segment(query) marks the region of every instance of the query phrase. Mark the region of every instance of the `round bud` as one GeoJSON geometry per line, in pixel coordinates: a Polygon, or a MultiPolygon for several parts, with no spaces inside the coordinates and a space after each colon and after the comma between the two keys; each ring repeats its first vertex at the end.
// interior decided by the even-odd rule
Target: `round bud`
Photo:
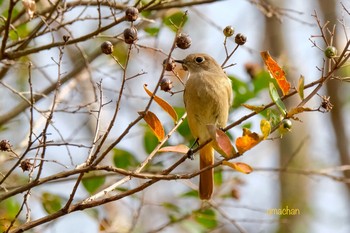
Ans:
{"type": "Polygon", "coordinates": [[[225,37],[231,37],[234,33],[234,28],[231,26],[226,26],[223,30],[223,35],[224,33],[225,37]]]}
{"type": "Polygon", "coordinates": [[[160,87],[162,91],[169,92],[172,88],[173,87],[172,82],[169,78],[163,78],[160,83],[160,87]]]}
{"type": "Polygon", "coordinates": [[[190,47],[192,42],[191,39],[188,34],[184,33],[180,33],[176,38],[176,46],[180,48],[181,49],[186,49],[190,47]]]}
{"type": "Polygon", "coordinates": [[[102,43],[101,46],[101,50],[103,53],[108,55],[109,54],[113,53],[113,45],[110,41],[106,41],[102,43]]]}
{"type": "Polygon", "coordinates": [[[123,33],[124,37],[125,43],[129,44],[133,44],[137,39],[137,29],[134,27],[130,27],[132,28],[126,28],[123,33]]]}
{"type": "Polygon", "coordinates": [[[324,53],[327,58],[332,58],[336,56],[337,54],[337,49],[333,46],[329,46],[325,49],[324,53]]]}
{"type": "Polygon", "coordinates": [[[137,20],[139,13],[138,9],[134,7],[128,7],[125,12],[126,19],[129,21],[133,21],[137,20]]]}
{"type": "Polygon", "coordinates": [[[175,66],[175,61],[171,58],[169,58],[168,62],[166,58],[163,62],[164,67],[165,65],[165,70],[167,71],[171,71],[175,68],[176,64],[175,66]]]}
{"type": "Polygon", "coordinates": [[[247,39],[246,36],[242,35],[244,34],[238,33],[235,37],[235,43],[239,45],[243,45],[245,44],[247,39]]]}

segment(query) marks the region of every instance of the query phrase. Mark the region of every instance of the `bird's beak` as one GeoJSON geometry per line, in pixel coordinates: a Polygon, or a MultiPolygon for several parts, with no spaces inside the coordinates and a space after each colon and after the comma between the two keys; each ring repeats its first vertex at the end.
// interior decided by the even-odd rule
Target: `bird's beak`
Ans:
{"type": "Polygon", "coordinates": [[[177,63],[183,64],[182,65],[183,69],[187,71],[188,69],[186,66],[185,61],[183,60],[173,60],[177,63]]]}
{"type": "Polygon", "coordinates": [[[173,60],[176,62],[182,64],[184,64],[184,61],[182,60],[173,60]]]}

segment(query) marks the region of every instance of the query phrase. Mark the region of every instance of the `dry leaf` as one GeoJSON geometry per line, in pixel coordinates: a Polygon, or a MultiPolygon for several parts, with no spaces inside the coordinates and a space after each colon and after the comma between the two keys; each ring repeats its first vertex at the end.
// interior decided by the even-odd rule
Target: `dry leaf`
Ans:
{"type": "Polygon", "coordinates": [[[161,123],[158,118],[153,112],[149,111],[145,112],[139,112],[139,114],[143,116],[143,118],[151,129],[153,133],[154,133],[158,140],[158,141],[162,141],[164,138],[165,132],[164,134],[164,129],[161,123]]]}
{"type": "Polygon", "coordinates": [[[181,144],[174,146],[170,146],[162,147],[162,148],[157,151],[159,152],[173,152],[177,153],[186,154],[189,150],[189,149],[186,145],[181,144]]]}
{"type": "Polygon", "coordinates": [[[242,106],[246,108],[255,112],[255,113],[259,113],[265,109],[265,106],[261,105],[262,106],[257,106],[246,104],[242,104],[242,106]]]}
{"type": "Polygon", "coordinates": [[[234,163],[226,161],[223,161],[222,164],[230,167],[237,171],[241,172],[245,174],[248,174],[252,172],[253,171],[252,167],[247,164],[240,162],[236,162],[234,163]]]}
{"type": "MultiPolygon", "coordinates": [[[[154,101],[166,112],[170,115],[175,123],[175,125],[178,119],[178,116],[176,112],[172,106],[167,102],[161,98],[155,95],[154,96],[154,101]]],[[[147,89],[147,84],[144,84],[144,89],[149,96],[152,97],[153,93],[147,89]]]]}
{"type": "Polygon", "coordinates": [[[31,19],[32,19],[36,10],[36,4],[34,0],[22,0],[22,3],[26,11],[30,18],[31,19]]]}
{"type": "Polygon", "coordinates": [[[243,128],[243,136],[236,139],[236,146],[238,150],[239,153],[242,154],[246,151],[252,148],[259,143],[262,139],[257,133],[253,132],[252,133],[249,129],[243,128]]]}
{"type": "Polygon", "coordinates": [[[304,107],[301,106],[293,108],[289,111],[288,112],[286,116],[286,118],[293,118],[294,116],[294,115],[307,111],[314,111],[314,110],[308,107],[304,107]]]}
{"type": "Polygon", "coordinates": [[[287,80],[285,74],[285,73],[281,67],[278,64],[270,55],[268,51],[264,51],[260,53],[266,66],[270,74],[277,82],[284,95],[288,94],[289,91],[291,87],[291,85],[287,80]]]}

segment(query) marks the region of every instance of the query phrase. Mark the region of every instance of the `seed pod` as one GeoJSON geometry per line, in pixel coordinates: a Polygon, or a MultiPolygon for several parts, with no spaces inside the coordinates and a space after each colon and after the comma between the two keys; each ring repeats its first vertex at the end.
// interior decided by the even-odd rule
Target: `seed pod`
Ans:
{"type": "Polygon", "coordinates": [[[175,61],[171,58],[169,58],[168,63],[166,58],[163,62],[164,67],[165,65],[165,70],[167,71],[171,71],[175,68],[176,64],[175,66],[175,61]]]}
{"type": "Polygon", "coordinates": [[[160,83],[160,87],[162,91],[169,92],[172,88],[173,87],[172,82],[169,78],[163,78],[160,83]]]}
{"type": "Polygon", "coordinates": [[[130,27],[125,29],[123,34],[124,36],[125,43],[129,44],[133,44],[137,39],[137,29],[134,27],[130,27]]]}
{"type": "Polygon", "coordinates": [[[106,41],[102,43],[101,46],[101,50],[103,53],[108,55],[109,54],[113,53],[113,45],[110,41],[106,41]]]}
{"type": "Polygon", "coordinates": [[[336,56],[337,54],[337,49],[333,46],[329,46],[325,49],[324,53],[327,58],[332,58],[336,56]]]}
{"type": "Polygon", "coordinates": [[[245,44],[247,39],[246,36],[242,35],[244,34],[238,33],[235,37],[235,43],[239,45],[243,45],[245,44]]]}
{"type": "Polygon", "coordinates": [[[11,151],[11,145],[8,140],[1,140],[0,143],[0,151],[11,151]]]}
{"type": "Polygon", "coordinates": [[[23,172],[28,171],[33,167],[33,164],[31,163],[29,159],[24,159],[26,160],[21,161],[20,166],[22,168],[23,172]]]}
{"type": "Polygon", "coordinates": [[[181,49],[186,49],[190,47],[192,42],[191,43],[191,39],[188,34],[184,33],[180,33],[176,38],[176,46],[180,48],[181,49]]]}
{"type": "Polygon", "coordinates": [[[234,28],[231,26],[226,26],[223,30],[223,35],[224,33],[225,37],[231,37],[234,33],[234,28]]]}
{"type": "Polygon", "coordinates": [[[129,21],[133,21],[137,20],[139,13],[138,9],[134,7],[128,7],[125,12],[126,19],[129,21]]]}

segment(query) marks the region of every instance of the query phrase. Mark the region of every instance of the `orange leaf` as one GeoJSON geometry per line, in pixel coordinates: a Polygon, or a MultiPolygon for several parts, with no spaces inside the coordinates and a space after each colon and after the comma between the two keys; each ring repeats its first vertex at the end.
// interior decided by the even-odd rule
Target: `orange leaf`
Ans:
{"type": "Polygon", "coordinates": [[[236,139],[236,146],[238,150],[239,153],[242,154],[246,151],[252,148],[259,143],[262,139],[258,134],[250,131],[249,129],[243,128],[243,136],[236,139]]]}
{"type": "Polygon", "coordinates": [[[262,50],[261,55],[266,66],[270,74],[277,82],[284,95],[288,94],[289,91],[291,87],[291,85],[287,80],[285,74],[285,73],[281,67],[278,64],[270,55],[268,51],[263,51],[262,50]]]}
{"type": "MultiPolygon", "coordinates": [[[[175,125],[178,119],[178,116],[176,112],[172,106],[167,102],[161,98],[155,95],[154,96],[154,101],[166,112],[170,115],[175,123],[175,125]]],[[[147,84],[144,84],[144,89],[149,96],[152,97],[153,95],[153,93],[149,90],[147,88],[147,84]]]]}
{"type": "Polygon", "coordinates": [[[165,135],[163,127],[157,116],[152,112],[150,111],[146,111],[148,112],[139,112],[139,114],[143,116],[143,118],[151,129],[153,133],[154,133],[158,140],[159,141],[163,140],[165,135]]]}
{"type": "Polygon", "coordinates": [[[207,128],[212,139],[212,144],[215,150],[219,153],[226,158],[232,158],[236,153],[236,152],[229,138],[223,131],[219,129],[214,125],[207,125],[207,128]]]}
{"type": "Polygon", "coordinates": [[[159,152],[173,152],[182,154],[186,154],[187,153],[189,149],[186,145],[181,144],[174,146],[170,146],[162,147],[162,148],[157,151],[159,152]]]}
{"type": "Polygon", "coordinates": [[[247,164],[241,162],[237,162],[233,163],[227,161],[223,161],[222,164],[230,167],[237,171],[241,172],[245,174],[248,174],[252,172],[253,171],[252,167],[247,164]]]}

